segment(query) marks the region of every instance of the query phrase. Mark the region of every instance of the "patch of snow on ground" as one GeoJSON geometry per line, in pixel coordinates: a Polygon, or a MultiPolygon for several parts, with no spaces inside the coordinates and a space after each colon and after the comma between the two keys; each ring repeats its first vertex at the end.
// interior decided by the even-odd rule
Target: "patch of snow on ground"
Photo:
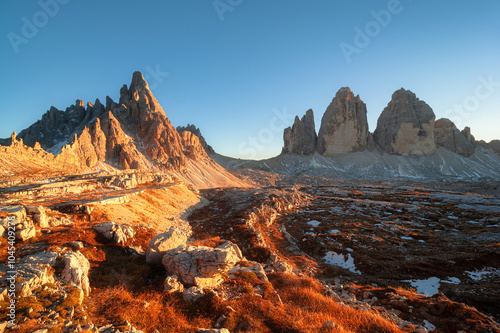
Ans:
{"type": "Polygon", "coordinates": [[[307,222],[307,224],[312,226],[315,227],[319,226],[321,223],[321,222],[314,220],[307,222]]]}
{"type": "Polygon", "coordinates": [[[324,259],[326,263],[332,265],[341,267],[350,271],[357,274],[361,274],[362,273],[358,270],[356,268],[353,257],[349,254],[346,256],[342,254],[339,254],[333,251],[328,251],[325,256],[324,259]]]}
{"type": "Polygon", "coordinates": [[[455,284],[460,284],[461,282],[461,280],[455,277],[449,277],[447,278],[449,279],[445,280],[440,281],[444,283],[455,284]]]}
{"type": "Polygon", "coordinates": [[[424,324],[427,330],[428,331],[435,330],[436,328],[436,326],[429,322],[430,321],[424,320],[424,324]]]}
{"type": "Polygon", "coordinates": [[[408,282],[410,283],[412,287],[416,288],[417,292],[422,295],[431,296],[437,293],[439,290],[441,280],[436,277],[432,277],[425,280],[405,280],[402,282],[408,282]]]}
{"type": "Polygon", "coordinates": [[[334,230],[330,230],[329,233],[334,234],[338,234],[342,232],[336,229],[332,229],[334,230]]]}
{"type": "Polygon", "coordinates": [[[402,236],[401,239],[406,240],[413,240],[413,238],[408,236],[402,236]]]}
{"type": "Polygon", "coordinates": [[[477,281],[475,282],[480,281],[486,277],[490,276],[488,275],[493,275],[500,276],[500,270],[490,267],[486,267],[480,270],[470,271],[465,271],[469,276],[472,280],[477,281]]]}

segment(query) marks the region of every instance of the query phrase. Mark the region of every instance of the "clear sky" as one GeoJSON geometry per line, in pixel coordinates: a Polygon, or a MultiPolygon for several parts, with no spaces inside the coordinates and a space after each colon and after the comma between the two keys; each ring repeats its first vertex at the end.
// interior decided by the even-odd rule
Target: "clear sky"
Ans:
{"type": "Polygon", "coordinates": [[[367,105],[370,131],[374,131],[377,119],[394,91],[402,87],[409,89],[432,107],[437,117],[449,117],[461,128],[469,125],[476,138],[488,141],[500,137],[500,1],[366,0],[362,1],[234,0],[103,1],[51,0],[32,1],[2,0],[0,4],[0,114],[0,137],[8,137],[14,130],[19,132],[40,118],[52,105],[63,110],[78,99],[94,102],[97,97],[104,103],[107,94],[117,102],[122,84],[129,84],[134,70],[141,70],[147,78],[151,88],[174,126],[194,123],[217,152],[235,157],[260,158],[275,156],[282,150],[282,129],[292,124],[294,115],[302,116],[309,107],[314,110],[318,131],[322,115],[338,89],[348,85],[367,105]]]}

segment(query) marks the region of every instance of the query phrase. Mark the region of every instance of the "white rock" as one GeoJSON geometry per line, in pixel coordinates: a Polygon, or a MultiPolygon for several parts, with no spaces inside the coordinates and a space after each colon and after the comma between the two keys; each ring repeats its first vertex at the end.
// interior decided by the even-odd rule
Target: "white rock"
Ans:
{"type": "Polygon", "coordinates": [[[21,241],[25,241],[30,239],[36,236],[36,231],[35,227],[29,227],[19,230],[17,230],[15,234],[16,239],[17,239],[21,241]]]}
{"type": "Polygon", "coordinates": [[[134,237],[134,232],[132,227],[120,225],[110,221],[106,222],[103,222],[95,226],[94,225],[94,229],[108,239],[112,241],[117,244],[125,244],[129,238],[130,239],[134,237]]]}
{"type": "Polygon", "coordinates": [[[63,271],[61,275],[61,279],[66,283],[71,283],[82,290],[87,296],[90,292],[90,288],[88,274],[90,267],[89,262],[80,252],[68,251],[63,257],[63,262],[65,266],[63,271]]]}
{"type": "Polygon", "coordinates": [[[180,230],[176,227],[171,227],[168,231],[157,235],[151,239],[149,243],[147,252],[146,253],[146,263],[153,265],[160,265],[163,257],[167,251],[178,247],[178,246],[186,244],[187,240],[187,235],[180,230]]]}
{"type": "Polygon", "coordinates": [[[184,291],[184,286],[178,280],[177,276],[169,276],[165,279],[164,284],[164,289],[167,293],[182,292],[184,291]]]}
{"type": "Polygon", "coordinates": [[[212,248],[203,246],[180,246],[172,250],[167,251],[162,261],[163,265],[169,273],[177,275],[183,283],[191,285],[195,284],[195,278],[214,278],[228,271],[238,262],[242,260],[241,252],[235,244],[227,242],[216,248],[212,248]]]}

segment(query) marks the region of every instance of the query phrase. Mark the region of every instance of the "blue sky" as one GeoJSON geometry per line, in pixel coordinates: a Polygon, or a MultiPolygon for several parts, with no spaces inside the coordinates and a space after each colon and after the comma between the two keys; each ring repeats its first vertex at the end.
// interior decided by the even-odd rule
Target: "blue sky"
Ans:
{"type": "Polygon", "coordinates": [[[106,94],[117,101],[122,84],[129,84],[134,70],[142,71],[174,126],[192,123],[200,127],[207,140],[219,153],[242,158],[263,158],[277,155],[282,150],[282,129],[292,124],[294,115],[302,116],[309,107],[314,110],[318,131],[322,115],[339,87],[348,86],[367,104],[370,131],[374,131],[378,117],[394,91],[402,87],[411,90],[432,107],[437,117],[449,117],[461,128],[469,125],[476,138],[488,141],[500,137],[498,127],[500,115],[500,1],[473,1],[388,0],[345,1],[327,0],[308,1],[286,0],[264,1],[260,0],[106,1],[54,0],[28,1],[5,0],[0,3],[0,89],[1,137],[8,137],[14,130],[19,131],[39,119],[52,105],[63,110],[77,99],[94,102],[96,97],[104,102],[106,94]]]}

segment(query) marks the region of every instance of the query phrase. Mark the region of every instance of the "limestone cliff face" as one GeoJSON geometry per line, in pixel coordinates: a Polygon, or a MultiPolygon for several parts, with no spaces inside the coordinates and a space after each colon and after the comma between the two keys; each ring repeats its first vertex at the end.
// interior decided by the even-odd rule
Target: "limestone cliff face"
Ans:
{"type": "Polygon", "coordinates": [[[315,127],[313,110],[309,109],[300,121],[297,115],[296,117],[293,126],[285,129],[283,137],[284,139],[284,147],[281,154],[293,153],[291,154],[307,155],[311,155],[315,153],[316,149],[317,137],[315,127]]]}
{"type": "Polygon", "coordinates": [[[436,146],[433,132],[435,119],[435,115],[433,111],[425,102],[418,99],[410,90],[400,89],[392,94],[392,99],[383,111],[378,120],[376,129],[373,135],[376,143],[387,153],[408,156],[415,156],[429,154],[436,150],[436,146]]]}
{"type": "Polygon", "coordinates": [[[370,136],[367,119],[367,111],[365,103],[360,99],[359,95],[355,96],[347,86],[338,91],[323,115],[317,141],[317,150],[320,154],[327,155],[331,155],[347,153],[365,150],[370,140],[370,136]]]}
{"type": "Polygon", "coordinates": [[[470,133],[470,128],[467,127],[463,132],[460,132],[453,122],[451,120],[444,118],[435,121],[434,131],[434,135],[436,144],[441,146],[451,151],[466,157],[470,156],[474,154],[475,148],[473,143],[474,141],[473,137],[470,133]]]}

